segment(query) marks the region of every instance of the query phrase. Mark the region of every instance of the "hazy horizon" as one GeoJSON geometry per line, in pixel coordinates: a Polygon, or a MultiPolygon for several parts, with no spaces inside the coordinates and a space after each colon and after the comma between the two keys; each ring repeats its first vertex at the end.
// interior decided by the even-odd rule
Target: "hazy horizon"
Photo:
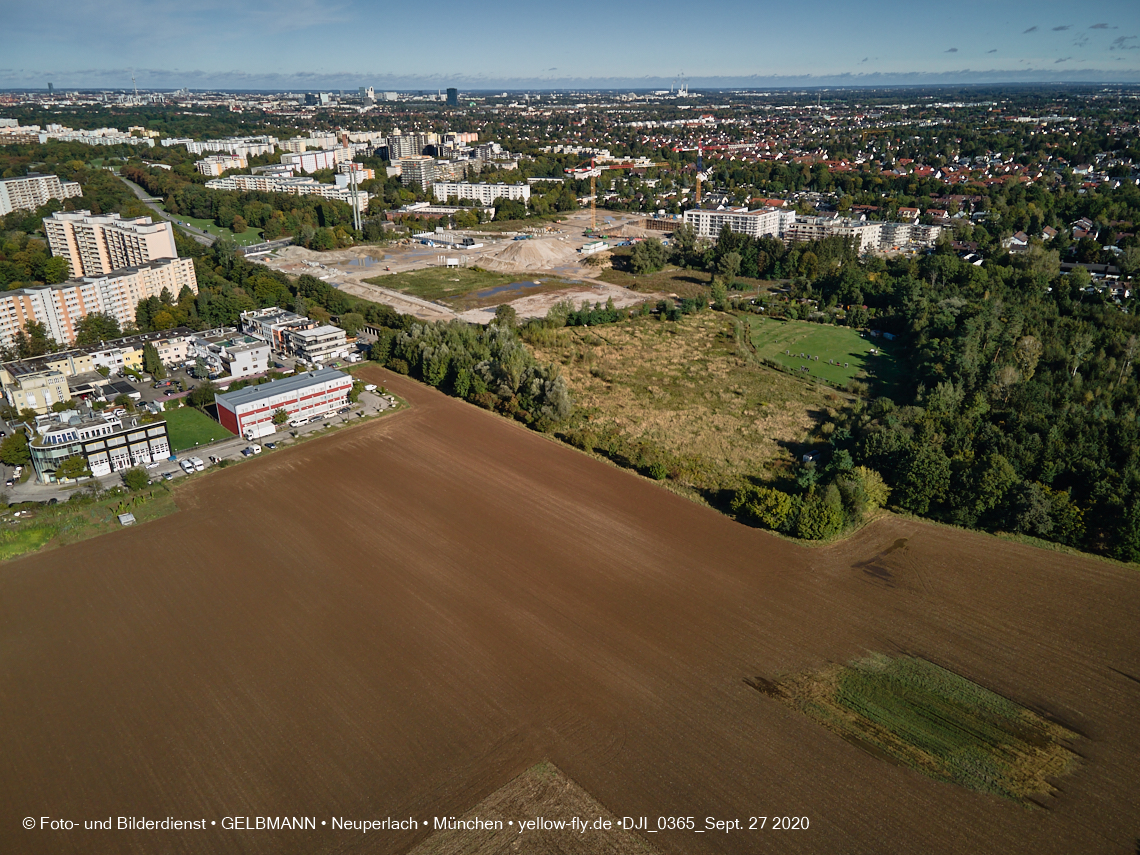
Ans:
{"type": "Polygon", "coordinates": [[[1002,5],[966,0],[951,8],[920,5],[899,14],[895,4],[869,3],[856,6],[825,0],[806,6],[719,0],[697,7],[668,0],[652,3],[635,0],[599,14],[505,0],[490,14],[472,15],[469,5],[444,0],[423,12],[423,27],[413,27],[361,0],[286,0],[272,7],[248,7],[207,0],[189,6],[170,0],[91,0],[60,16],[44,16],[30,3],[6,11],[7,38],[0,88],[129,88],[133,74],[139,87],[286,90],[324,88],[434,89],[452,85],[467,89],[664,88],[684,76],[692,88],[745,88],[814,85],[957,85],[975,83],[1140,82],[1140,3],[1109,0],[1086,3],[1078,10],[1059,0],[1002,5]]]}

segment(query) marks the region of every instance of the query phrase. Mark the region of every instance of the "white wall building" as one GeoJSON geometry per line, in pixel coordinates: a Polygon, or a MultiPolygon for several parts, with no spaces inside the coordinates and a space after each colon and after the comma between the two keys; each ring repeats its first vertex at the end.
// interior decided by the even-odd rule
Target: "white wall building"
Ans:
{"type": "Polygon", "coordinates": [[[213,140],[196,141],[186,138],[166,138],[159,142],[165,147],[183,144],[191,154],[204,154],[212,152],[228,153],[235,156],[248,157],[273,153],[278,146],[278,139],[270,136],[237,137],[213,140]]]}
{"type": "Polygon", "coordinates": [[[288,153],[281,155],[281,163],[291,168],[296,172],[302,172],[308,174],[325,169],[334,169],[342,156],[343,149],[330,149],[317,151],[309,151],[301,153],[288,153]]]}
{"type": "Polygon", "coordinates": [[[753,237],[770,236],[781,236],[795,219],[794,211],[786,211],[775,208],[766,208],[750,211],[746,208],[730,208],[721,210],[691,209],[684,212],[684,222],[694,228],[697,238],[715,239],[725,224],[733,231],[753,237]]]}
{"type": "Polygon", "coordinates": [[[291,351],[297,356],[309,362],[320,362],[345,356],[348,348],[345,330],[328,324],[307,329],[290,330],[286,334],[290,344],[291,351]]]}
{"type": "Polygon", "coordinates": [[[247,168],[248,161],[245,156],[224,155],[212,155],[196,162],[195,167],[200,174],[211,176],[220,176],[227,171],[247,168]]]}
{"type": "Polygon", "coordinates": [[[225,373],[234,378],[249,376],[267,372],[270,353],[270,346],[266,340],[251,335],[237,334],[232,330],[228,333],[214,334],[204,333],[193,338],[191,357],[203,359],[212,373],[225,373]]]}
{"type": "Polygon", "coordinates": [[[361,211],[367,210],[369,195],[366,191],[353,191],[347,187],[321,183],[308,176],[286,177],[269,174],[254,174],[252,175],[237,175],[213,179],[205,183],[207,188],[251,192],[284,193],[294,195],[318,195],[322,197],[344,202],[349,205],[358,204],[361,211]]]}
{"type": "Polygon", "coordinates": [[[6,215],[15,210],[35,210],[52,199],[62,200],[66,198],[82,196],[82,188],[78,182],[61,182],[58,176],[33,174],[27,176],[0,180],[0,216],[6,215]]]}
{"type": "Polygon", "coordinates": [[[435,182],[433,186],[433,194],[438,201],[445,202],[453,196],[461,200],[473,200],[485,205],[491,205],[496,199],[503,198],[518,201],[527,202],[531,195],[531,187],[527,184],[497,184],[458,182],[435,182]]]}

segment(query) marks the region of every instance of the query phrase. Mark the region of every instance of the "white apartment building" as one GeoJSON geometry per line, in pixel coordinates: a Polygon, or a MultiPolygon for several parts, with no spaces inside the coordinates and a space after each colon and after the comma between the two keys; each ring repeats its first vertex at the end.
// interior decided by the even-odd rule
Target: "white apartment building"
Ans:
{"type": "Polygon", "coordinates": [[[518,201],[527,202],[531,195],[531,187],[527,184],[510,184],[500,183],[496,184],[461,182],[435,182],[433,186],[433,194],[438,201],[445,202],[453,196],[461,200],[473,200],[485,205],[491,205],[496,199],[503,198],[518,201]]]}
{"type": "Polygon", "coordinates": [[[331,148],[326,150],[314,151],[309,151],[301,153],[288,153],[281,155],[281,163],[297,172],[302,172],[308,174],[325,169],[335,169],[337,164],[342,160],[350,160],[349,153],[346,149],[331,148]]]}
{"type": "Polygon", "coordinates": [[[883,223],[873,221],[861,222],[848,219],[824,217],[807,217],[795,221],[786,231],[784,237],[790,242],[818,240],[828,237],[856,238],[856,248],[859,253],[880,251],[883,223]]]}
{"type": "Polygon", "coordinates": [[[912,223],[882,223],[880,231],[880,249],[887,251],[900,248],[910,243],[913,229],[912,223]]]}
{"type": "Polygon", "coordinates": [[[322,362],[329,359],[345,356],[347,352],[346,332],[342,329],[328,324],[308,329],[289,330],[287,334],[292,352],[297,356],[309,362],[322,362]]]}
{"type": "Polygon", "coordinates": [[[252,175],[238,175],[212,179],[205,184],[206,188],[247,192],[285,193],[292,195],[318,195],[325,198],[344,202],[349,205],[358,204],[362,211],[368,208],[369,194],[365,191],[353,191],[347,187],[321,183],[310,177],[287,177],[268,174],[254,174],[252,175]]]}
{"type": "Polygon", "coordinates": [[[235,378],[249,376],[266,372],[270,355],[270,346],[266,340],[250,335],[237,334],[232,328],[228,333],[205,333],[195,336],[192,342],[192,357],[202,359],[212,373],[226,373],[235,378]]]}
{"type": "Polygon", "coordinates": [[[197,141],[187,138],[167,138],[160,141],[161,146],[168,147],[183,144],[191,154],[204,154],[212,152],[228,153],[235,156],[248,157],[273,153],[280,143],[276,137],[264,135],[263,136],[237,137],[214,140],[197,141]]]}
{"type": "Polygon", "coordinates": [[[52,256],[67,258],[73,276],[97,276],[128,267],[138,267],[157,260],[177,258],[172,226],[167,222],[153,223],[149,216],[125,220],[116,214],[94,216],[88,211],[58,212],[42,220],[52,256]]]}
{"type": "Polygon", "coordinates": [[[693,227],[698,238],[715,239],[726,224],[731,231],[755,237],[768,236],[781,236],[795,220],[795,212],[774,208],[766,208],[749,211],[746,207],[719,210],[691,209],[684,212],[683,218],[685,223],[693,227]]]}
{"type": "Polygon", "coordinates": [[[212,155],[196,162],[195,167],[199,173],[209,176],[220,176],[227,171],[247,168],[248,162],[246,156],[224,155],[212,155]]]}
{"type": "Polygon", "coordinates": [[[289,336],[292,331],[315,328],[317,323],[304,316],[276,307],[270,307],[241,313],[240,318],[242,331],[266,340],[270,343],[273,351],[277,353],[288,353],[291,347],[289,336]]]}
{"type": "Polygon", "coordinates": [[[61,182],[58,176],[33,174],[27,176],[0,180],[0,216],[6,215],[15,210],[27,210],[32,211],[45,204],[51,199],[62,200],[66,198],[82,196],[82,188],[78,182],[61,182]]]}
{"type": "Polygon", "coordinates": [[[401,182],[405,185],[416,185],[426,191],[436,178],[436,162],[433,158],[423,155],[413,155],[399,158],[398,163],[400,170],[401,182]]]}
{"type": "Polygon", "coordinates": [[[173,258],[116,271],[103,275],[72,279],[62,283],[18,289],[0,293],[0,346],[6,347],[13,344],[16,334],[30,322],[43,323],[50,337],[63,345],[75,342],[77,323],[88,314],[98,312],[114,316],[121,326],[134,322],[137,305],[140,300],[160,296],[164,288],[175,298],[185,286],[197,294],[198,288],[192,259],[173,258]]]}
{"type": "Polygon", "coordinates": [[[140,138],[113,128],[86,129],[76,130],[56,124],[49,124],[45,133],[41,134],[41,141],[52,139],[65,142],[76,142],[88,145],[117,145],[124,144],[154,147],[154,140],[148,137],[140,138]]]}

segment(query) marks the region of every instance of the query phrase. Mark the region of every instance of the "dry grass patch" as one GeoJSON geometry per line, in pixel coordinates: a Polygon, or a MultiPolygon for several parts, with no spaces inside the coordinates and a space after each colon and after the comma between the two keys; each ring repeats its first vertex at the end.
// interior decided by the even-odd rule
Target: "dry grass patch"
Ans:
{"type": "Polygon", "coordinates": [[[754,363],[736,339],[734,317],[706,311],[672,323],[645,316],[614,325],[545,331],[531,342],[539,358],[563,364],[577,408],[564,434],[571,442],[587,450],[597,450],[654,478],[668,478],[680,487],[703,493],[737,488],[752,477],[772,478],[794,460],[788,446],[804,442],[818,423],[842,403],[837,397],[754,363]]]}
{"type": "Polygon", "coordinates": [[[486,798],[459,819],[467,825],[476,820],[490,825],[502,824],[502,829],[466,830],[439,830],[413,849],[408,855],[494,855],[498,853],[522,851],[539,855],[653,855],[658,851],[633,831],[620,829],[621,819],[607,810],[588,793],[551,763],[544,762],[536,765],[486,798]],[[533,820],[537,817],[556,826],[542,830],[528,828],[520,832],[518,822],[533,820]],[[584,831],[570,826],[575,817],[591,826],[584,831]],[[598,820],[609,821],[610,829],[595,829],[591,825],[598,820]]]}

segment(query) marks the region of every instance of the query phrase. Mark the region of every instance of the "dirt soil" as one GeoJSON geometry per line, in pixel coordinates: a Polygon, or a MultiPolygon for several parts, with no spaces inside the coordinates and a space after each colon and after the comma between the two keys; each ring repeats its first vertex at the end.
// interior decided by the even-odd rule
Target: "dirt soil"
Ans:
{"type": "Polygon", "coordinates": [[[432,832],[334,830],[331,820],[459,816],[539,762],[549,760],[617,816],[719,818],[809,816],[808,831],[661,832],[647,837],[665,853],[1132,853],[1139,835],[1140,577],[1134,569],[919,522],[888,517],[831,548],[805,548],[744,526],[639,478],[392,373],[369,367],[359,374],[409,400],[410,410],[199,478],[176,491],[180,514],[0,566],[0,850],[6,853],[404,853],[432,832]],[[1081,762],[1043,811],[980,795],[879,760],[745,683],[747,677],[805,671],[875,652],[921,656],[1057,720],[1083,736],[1081,762]],[[203,831],[85,831],[83,821],[118,816],[207,820],[203,831]],[[316,830],[226,831],[233,817],[313,816],[316,830]],[[24,830],[41,816],[79,822],[72,831],[24,830]]]}

